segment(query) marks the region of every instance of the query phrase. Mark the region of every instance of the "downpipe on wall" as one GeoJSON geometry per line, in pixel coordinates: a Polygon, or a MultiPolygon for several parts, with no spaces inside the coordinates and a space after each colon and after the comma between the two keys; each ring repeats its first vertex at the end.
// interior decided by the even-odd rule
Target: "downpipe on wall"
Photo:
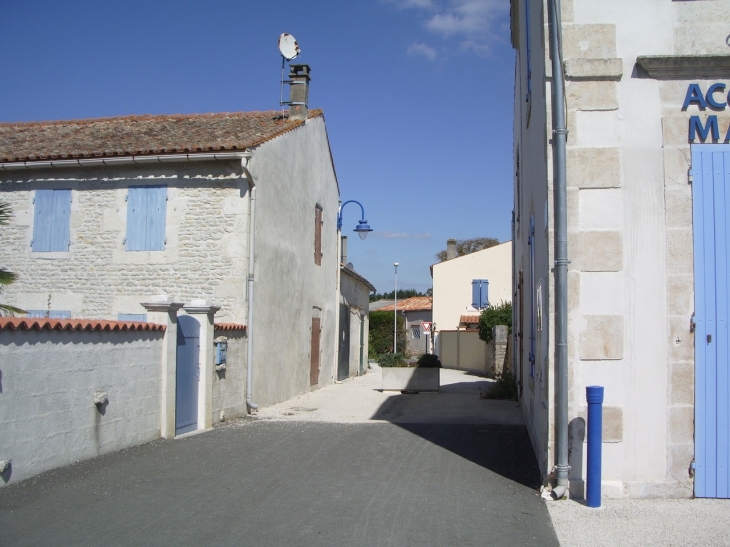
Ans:
{"type": "Polygon", "coordinates": [[[249,184],[250,215],[249,230],[249,255],[247,281],[247,298],[248,304],[247,327],[247,380],[246,405],[249,411],[258,410],[258,405],[253,402],[253,384],[252,380],[253,360],[253,333],[254,273],[255,220],[256,186],[253,177],[248,169],[248,158],[244,158],[241,162],[243,172],[249,184]]]}
{"type": "Polygon", "coordinates": [[[555,236],[554,251],[555,258],[556,328],[555,334],[556,346],[555,401],[556,413],[555,429],[556,447],[556,463],[555,467],[556,485],[552,494],[555,499],[563,498],[568,489],[568,368],[567,335],[568,319],[567,315],[568,292],[567,203],[566,148],[567,138],[565,87],[562,60],[562,45],[560,11],[560,0],[549,0],[549,21],[550,53],[553,77],[551,95],[553,118],[552,123],[553,165],[554,219],[555,236]]]}

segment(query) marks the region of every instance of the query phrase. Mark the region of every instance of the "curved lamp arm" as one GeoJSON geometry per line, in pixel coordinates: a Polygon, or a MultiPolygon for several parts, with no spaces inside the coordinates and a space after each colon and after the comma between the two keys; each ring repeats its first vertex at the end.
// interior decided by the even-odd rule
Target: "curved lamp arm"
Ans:
{"type": "Polygon", "coordinates": [[[352,231],[357,231],[362,240],[366,238],[368,233],[372,231],[370,227],[367,223],[367,221],[364,217],[364,208],[361,203],[355,200],[349,200],[341,204],[338,211],[337,224],[337,228],[340,232],[342,228],[342,213],[344,206],[350,203],[355,203],[360,206],[361,210],[361,219],[358,224],[358,226],[352,231]]]}

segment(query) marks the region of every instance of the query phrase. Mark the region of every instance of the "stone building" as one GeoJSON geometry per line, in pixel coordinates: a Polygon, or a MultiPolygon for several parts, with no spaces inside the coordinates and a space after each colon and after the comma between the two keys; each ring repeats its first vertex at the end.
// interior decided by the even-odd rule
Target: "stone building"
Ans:
{"type": "MultiPolygon", "coordinates": [[[[3,301],[41,316],[146,321],[151,297],[161,295],[192,307],[209,306],[216,322],[246,325],[249,350],[248,402],[267,406],[334,381],[336,356],[338,252],[336,223],[339,192],[322,111],[297,103],[286,114],[279,111],[167,116],[161,115],[45,122],[0,124],[0,200],[11,203],[14,220],[0,232],[3,265],[20,276],[0,297],[3,301]]],[[[292,81],[309,84],[309,66],[292,64],[292,81]]]]}
{"type": "MultiPolygon", "coordinates": [[[[581,497],[584,489],[586,386],[605,386],[603,445],[603,496],[626,497],[729,497],[729,433],[727,225],[725,187],[730,180],[730,110],[727,103],[730,84],[730,1],[695,1],[561,0],[559,15],[560,42],[567,120],[567,222],[568,268],[567,313],[569,481],[571,494],[581,497]]],[[[552,269],[556,266],[554,200],[553,73],[549,49],[549,1],[511,0],[512,43],[516,50],[514,139],[514,358],[522,408],[544,480],[548,481],[556,463],[556,290],[552,269]]]]}

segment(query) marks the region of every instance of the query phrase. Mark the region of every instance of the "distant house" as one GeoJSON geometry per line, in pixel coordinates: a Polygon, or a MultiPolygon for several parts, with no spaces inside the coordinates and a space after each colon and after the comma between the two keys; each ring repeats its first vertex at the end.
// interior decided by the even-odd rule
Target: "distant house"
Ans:
{"type": "Polygon", "coordinates": [[[396,312],[404,316],[406,324],[406,331],[404,334],[408,339],[407,347],[411,355],[419,355],[432,352],[431,348],[429,347],[431,336],[423,327],[423,322],[432,323],[432,297],[428,296],[418,296],[396,301],[398,302],[380,308],[380,311],[396,312]]]}
{"type": "MultiPolygon", "coordinates": [[[[18,281],[7,288],[0,298],[35,315],[59,318],[147,321],[153,295],[168,295],[160,300],[185,314],[188,308],[208,307],[216,322],[247,326],[247,364],[252,373],[236,380],[240,392],[238,413],[245,412],[243,392],[251,404],[270,405],[335,381],[337,281],[341,269],[337,259],[336,222],[339,191],[322,110],[307,110],[308,65],[291,65],[292,93],[305,93],[288,111],[248,112],[195,115],[154,115],[61,121],[0,124],[0,192],[13,208],[13,221],[0,232],[4,266],[20,274],[18,281]]],[[[208,385],[212,370],[200,371],[201,395],[193,410],[213,396],[208,385]]],[[[172,436],[180,429],[168,423],[162,425],[163,436],[172,436]]],[[[201,410],[203,418],[193,428],[205,428],[211,421],[201,410]]],[[[175,385],[167,396],[174,398],[175,385]]]]}
{"type": "Polygon", "coordinates": [[[375,291],[375,287],[366,279],[348,266],[341,265],[340,272],[340,302],[338,348],[338,359],[337,380],[364,374],[367,370],[369,322],[369,294],[375,291]]]}

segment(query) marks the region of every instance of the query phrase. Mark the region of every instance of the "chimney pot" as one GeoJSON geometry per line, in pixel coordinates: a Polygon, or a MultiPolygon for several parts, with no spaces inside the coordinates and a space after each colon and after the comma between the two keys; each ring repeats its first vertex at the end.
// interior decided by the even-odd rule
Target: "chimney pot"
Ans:
{"type": "Polygon", "coordinates": [[[457,243],[455,239],[448,239],[447,242],[446,260],[450,260],[457,257],[457,243]]]}
{"type": "Polygon", "coordinates": [[[290,96],[289,121],[306,121],[308,117],[308,93],[310,77],[310,69],[309,65],[303,64],[290,64],[289,82],[290,88],[290,96]]]}

